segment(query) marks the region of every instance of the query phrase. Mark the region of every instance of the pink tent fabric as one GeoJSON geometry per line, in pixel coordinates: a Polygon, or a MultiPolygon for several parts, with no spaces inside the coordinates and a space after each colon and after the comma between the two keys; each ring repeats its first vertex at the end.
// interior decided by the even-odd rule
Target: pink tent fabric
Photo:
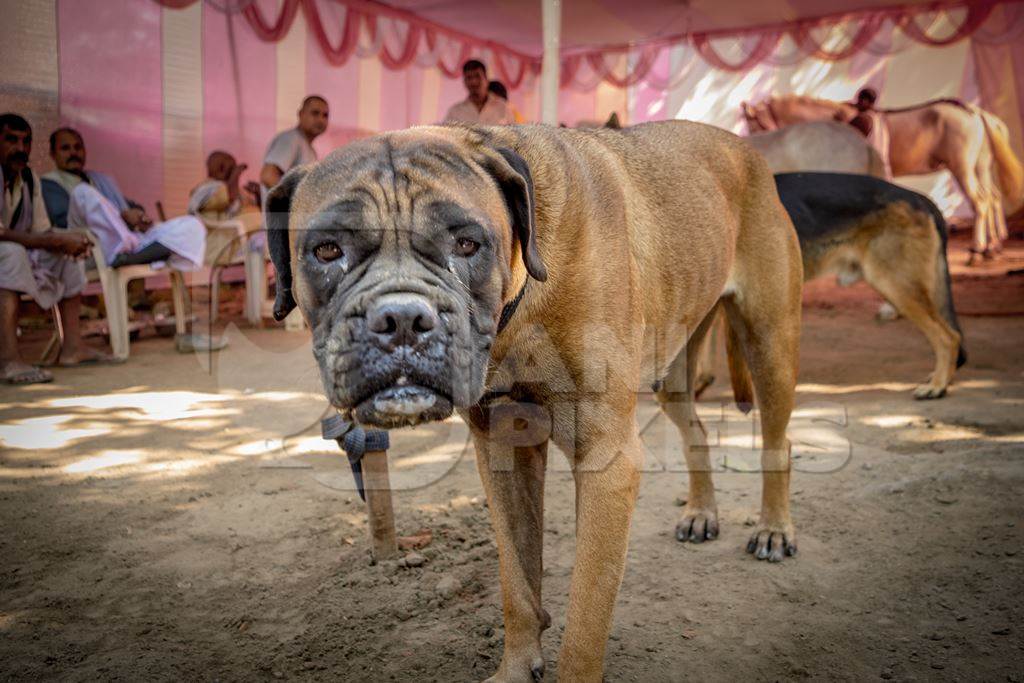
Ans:
{"type": "MultiPolygon", "coordinates": [[[[60,89],[59,98],[62,120],[80,130],[88,142],[88,164],[95,169],[113,169],[130,173],[131,182],[126,184],[133,198],[146,204],[160,198],[162,183],[161,151],[163,98],[161,86],[161,14],[159,6],[135,0],[111,0],[107,2],[59,2],[58,6],[60,89]]],[[[40,131],[36,138],[45,141],[49,131],[40,131]]]]}
{"type": "MultiPolygon", "coordinates": [[[[746,71],[771,57],[783,36],[791,36],[800,54],[828,62],[848,59],[869,47],[887,19],[895,23],[904,34],[918,42],[934,46],[950,45],[974,34],[988,19],[1000,0],[909,2],[895,7],[880,1],[831,0],[826,17],[821,15],[822,3],[809,0],[731,4],[697,0],[679,4],[663,0],[578,0],[564,3],[562,85],[569,85],[584,60],[604,81],[624,89],[643,80],[663,47],[688,41],[713,68],[731,71],[746,71]],[[965,10],[958,26],[949,35],[933,36],[915,20],[923,9],[958,8],[965,10]],[[756,35],[752,48],[736,62],[724,58],[716,50],[713,38],[756,35]],[[857,30],[840,49],[828,47],[814,29],[853,22],[857,30]],[[608,67],[605,56],[630,51],[638,56],[625,75],[619,75],[608,67]],[[778,16],[791,16],[780,23],[778,16]]],[[[518,88],[526,77],[540,72],[539,3],[517,3],[514,9],[506,3],[436,3],[431,0],[394,0],[389,4],[350,0],[336,1],[346,8],[339,37],[334,40],[328,35],[332,14],[315,0],[284,0],[276,14],[265,14],[259,3],[251,0],[237,5],[255,35],[267,42],[283,40],[301,13],[328,63],[342,67],[356,52],[362,25],[374,42],[383,30],[380,19],[390,19],[405,25],[404,37],[394,50],[384,40],[375,50],[384,68],[402,71],[421,58],[422,49],[433,52],[442,34],[460,45],[458,56],[451,64],[441,58],[431,59],[448,77],[458,76],[458,66],[474,52],[489,51],[495,75],[512,89],[518,88]],[[508,45],[526,45],[525,51],[508,45]]],[[[155,0],[166,7],[183,8],[201,0],[155,0]]]]}
{"type": "MultiPolygon", "coordinates": [[[[489,3],[400,0],[56,0],[55,44],[32,44],[31,61],[55,60],[57,91],[38,95],[38,102],[58,101],[60,122],[81,128],[87,139],[92,166],[115,173],[130,196],[148,204],[159,198],[172,213],[183,209],[188,188],[203,179],[202,158],[214,149],[226,149],[250,164],[249,178],[254,178],[271,135],[292,124],[300,98],[311,91],[325,95],[332,106],[331,127],[315,144],[321,155],[352,139],[378,131],[440,121],[449,105],[464,97],[459,68],[466,57],[481,58],[510,88],[512,102],[529,121],[538,114],[539,2],[504,0],[489,3]],[[195,83],[200,87],[185,107],[177,98],[195,83]],[[196,59],[180,52],[198,46],[196,59]]],[[[884,106],[902,106],[937,96],[956,96],[980,103],[1006,120],[1019,153],[1024,129],[1024,87],[1019,76],[1024,60],[1024,2],[906,2],[895,6],[884,0],[767,0],[757,3],[724,3],[707,0],[563,0],[562,86],[558,117],[571,125],[583,120],[601,121],[614,110],[628,123],[665,118],[691,118],[743,132],[738,103],[786,91],[846,99],[867,83],[880,90],[884,106]]],[[[25,100],[25,87],[0,81],[0,92],[25,100]]],[[[38,145],[33,160],[42,172],[49,167],[44,145],[38,145]]],[[[43,141],[50,131],[38,130],[36,138],[43,141]]]]}

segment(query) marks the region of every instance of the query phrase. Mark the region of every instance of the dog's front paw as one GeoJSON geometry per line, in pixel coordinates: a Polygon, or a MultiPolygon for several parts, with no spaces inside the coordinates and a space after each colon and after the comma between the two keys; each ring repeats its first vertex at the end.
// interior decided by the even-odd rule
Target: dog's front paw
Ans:
{"type": "Polygon", "coordinates": [[[719,533],[719,527],[717,511],[716,507],[705,507],[693,506],[688,503],[684,508],[683,513],[676,526],[675,536],[678,541],[685,542],[701,543],[705,540],[713,540],[717,538],[719,533]]]}
{"type": "Polygon", "coordinates": [[[914,389],[914,398],[918,400],[929,400],[941,398],[945,396],[947,389],[945,385],[929,382],[930,383],[920,385],[914,389]]]}
{"type": "Polygon", "coordinates": [[[773,562],[779,562],[788,556],[794,556],[798,553],[794,529],[792,523],[774,524],[759,523],[756,530],[749,539],[746,549],[748,553],[754,554],[757,559],[773,562]]]}
{"type": "Polygon", "coordinates": [[[517,653],[505,652],[498,670],[493,676],[487,679],[483,683],[536,683],[543,680],[545,667],[543,656],[538,645],[535,651],[517,653]]]}

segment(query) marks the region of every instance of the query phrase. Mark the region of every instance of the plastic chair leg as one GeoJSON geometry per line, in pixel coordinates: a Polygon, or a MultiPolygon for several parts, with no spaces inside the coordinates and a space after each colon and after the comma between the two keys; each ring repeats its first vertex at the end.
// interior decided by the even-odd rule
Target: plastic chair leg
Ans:
{"type": "Polygon", "coordinates": [[[265,261],[261,252],[246,249],[244,260],[245,276],[245,315],[248,322],[252,325],[257,326],[261,324],[262,318],[262,305],[267,296],[268,288],[265,261]]]}
{"type": "Polygon", "coordinates": [[[187,324],[191,314],[184,278],[180,272],[172,271],[170,274],[175,320],[176,332],[178,335],[187,333],[187,324]]]}
{"type": "Polygon", "coordinates": [[[52,335],[40,357],[39,364],[44,365],[57,362],[64,345],[64,335],[63,322],[58,303],[51,308],[51,313],[55,329],[52,335]]]}
{"type": "Polygon", "coordinates": [[[218,266],[212,269],[211,273],[210,294],[210,311],[209,322],[211,325],[217,321],[219,310],[219,302],[220,278],[224,267],[218,266]]]}
{"type": "Polygon", "coordinates": [[[104,283],[104,294],[106,299],[107,319],[113,356],[119,360],[125,360],[129,357],[130,349],[127,298],[127,280],[118,276],[117,272],[112,272],[108,282],[104,283]]]}

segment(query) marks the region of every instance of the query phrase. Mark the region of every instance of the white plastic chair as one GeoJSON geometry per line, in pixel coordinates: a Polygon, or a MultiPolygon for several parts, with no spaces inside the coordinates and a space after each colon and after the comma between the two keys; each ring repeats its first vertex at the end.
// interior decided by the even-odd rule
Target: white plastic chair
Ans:
{"type": "Polygon", "coordinates": [[[265,249],[253,249],[250,241],[252,237],[247,235],[243,222],[237,219],[217,220],[200,217],[210,234],[227,230],[231,239],[239,238],[241,245],[241,255],[233,258],[228,262],[212,266],[210,295],[212,304],[211,323],[216,321],[218,312],[220,276],[223,269],[227,266],[243,262],[245,277],[245,292],[244,313],[247,321],[257,327],[261,322],[264,310],[268,307],[268,290],[265,249]]]}
{"type": "MultiPolygon", "coordinates": [[[[62,317],[58,303],[54,303],[50,310],[54,326],[54,331],[39,359],[38,364],[43,366],[56,363],[63,348],[64,342],[64,329],[62,317]]],[[[19,297],[20,302],[34,302],[31,296],[22,293],[19,297]]]]}
{"type": "Polygon", "coordinates": [[[189,310],[188,296],[183,274],[179,271],[169,268],[157,270],[148,264],[112,268],[108,266],[98,239],[90,233],[93,243],[92,253],[95,261],[96,273],[100,281],[107,312],[107,320],[113,357],[118,360],[126,360],[129,356],[130,337],[129,331],[127,287],[129,282],[136,279],[165,274],[169,276],[171,283],[176,332],[180,334],[186,333],[189,310]]]}

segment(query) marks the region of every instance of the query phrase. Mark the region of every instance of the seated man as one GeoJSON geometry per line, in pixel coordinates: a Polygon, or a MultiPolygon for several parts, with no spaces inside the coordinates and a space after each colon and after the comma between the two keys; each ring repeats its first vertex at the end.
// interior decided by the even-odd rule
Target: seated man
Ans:
{"type": "Polygon", "coordinates": [[[96,236],[109,266],[118,267],[129,265],[166,262],[175,269],[187,271],[200,269],[203,264],[206,230],[200,221],[189,215],[154,224],[141,207],[128,203],[113,177],[85,169],[86,151],[83,137],[73,128],[60,128],[50,136],[50,152],[57,169],[42,177],[42,192],[51,221],[59,227],[86,228],[96,236]]]}
{"type": "MultiPolygon", "coordinates": [[[[231,154],[219,150],[211,153],[207,160],[207,179],[191,191],[187,211],[208,223],[229,220],[240,220],[245,232],[249,233],[259,229],[263,221],[259,208],[259,184],[254,182],[248,182],[244,189],[252,196],[252,202],[246,202],[239,186],[240,177],[247,168],[247,164],[238,164],[231,154]]],[[[241,239],[227,231],[214,231],[207,234],[206,263],[230,263],[240,251],[241,239]]]]}
{"type": "MultiPolygon", "coordinates": [[[[50,152],[57,168],[42,177],[42,193],[51,219],[56,225],[90,230],[99,242],[108,266],[115,268],[129,265],[166,263],[177,270],[192,271],[202,268],[205,250],[206,227],[194,216],[183,216],[154,224],[142,208],[127,201],[113,178],[98,172],[85,169],[86,151],[82,136],[72,128],[60,128],[50,136],[50,152]]],[[[226,340],[203,334],[187,334],[176,336],[176,347],[183,352],[218,350],[226,346],[226,340]]]]}
{"type": "Polygon", "coordinates": [[[77,232],[52,230],[43,202],[39,177],[27,166],[31,149],[31,127],[21,116],[3,113],[0,117],[0,247],[0,380],[13,384],[27,384],[53,381],[52,373],[22,362],[18,349],[17,328],[20,294],[27,294],[44,310],[58,303],[64,327],[65,337],[58,363],[65,366],[105,359],[103,355],[82,344],[79,323],[81,292],[85,283],[84,271],[78,259],[87,253],[91,243],[87,235],[77,232]]]}

